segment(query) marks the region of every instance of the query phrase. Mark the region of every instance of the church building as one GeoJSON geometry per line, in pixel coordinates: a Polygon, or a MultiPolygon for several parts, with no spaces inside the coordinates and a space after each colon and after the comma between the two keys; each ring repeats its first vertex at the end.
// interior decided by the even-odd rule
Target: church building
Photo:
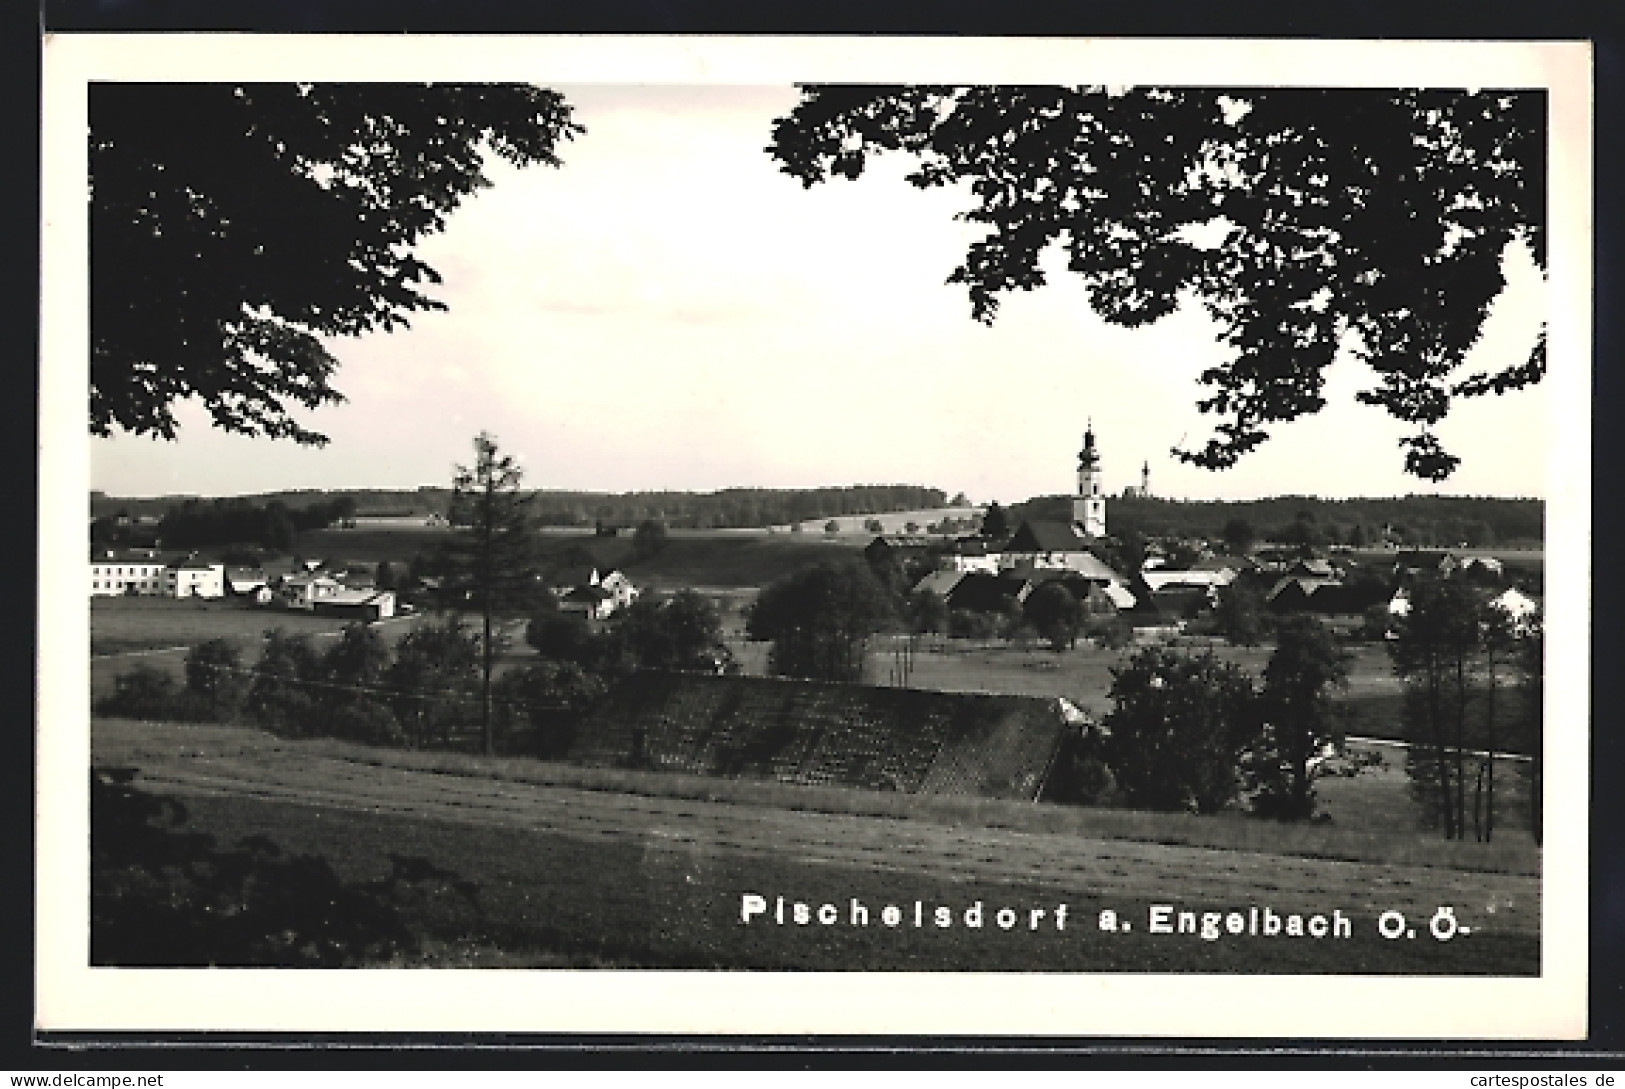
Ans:
{"type": "Polygon", "coordinates": [[[1086,538],[1106,537],[1106,504],[1103,492],[1100,459],[1095,440],[1091,421],[1084,434],[1083,447],[1078,457],[1078,489],[1073,504],[1073,520],[1086,538]]]}
{"type": "Polygon", "coordinates": [[[1028,520],[1023,522],[1004,548],[999,560],[1000,570],[1027,570],[1060,569],[1103,580],[1116,579],[1116,574],[1094,554],[1091,546],[1103,540],[1107,534],[1107,514],[1100,459],[1091,423],[1084,435],[1082,449],[1078,456],[1077,492],[1072,501],[1071,521],[1028,520]]]}

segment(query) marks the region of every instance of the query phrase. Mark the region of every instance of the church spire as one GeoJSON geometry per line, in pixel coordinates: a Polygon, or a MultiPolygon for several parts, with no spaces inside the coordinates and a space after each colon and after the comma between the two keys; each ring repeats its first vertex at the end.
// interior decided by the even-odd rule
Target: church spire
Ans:
{"type": "Polygon", "coordinates": [[[1096,446],[1091,417],[1088,421],[1078,459],[1077,481],[1078,485],[1077,496],[1073,503],[1074,522],[1086,537],[1100,537],[1105,535],[1105,501],[1102,489],[1101,460],[1096,446]]]}

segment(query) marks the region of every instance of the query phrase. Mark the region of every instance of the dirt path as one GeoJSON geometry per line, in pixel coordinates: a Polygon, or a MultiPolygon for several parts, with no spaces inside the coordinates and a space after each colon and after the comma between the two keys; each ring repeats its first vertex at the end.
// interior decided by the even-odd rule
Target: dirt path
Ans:
{"type": "Polygon", "coordinates": [[[1467,873],[1442,869],[1296,858],[1260,853],[1088,839],[1067,835],[948,827],[919,822],[814,813],[740,804],[648,797],[372,766],[320,753],[313,745],[282,741],[252,731],[98,722],[94,750],[97,765],[138,767],[141,784],[156,792],[178,795],[251,798],[323,809],[397,815],[437,822],[522,830],[578,842],[792,859],[798,864],[886,873],[917,874],[953,881],[1025,886],[1144,902],[1164,898],[1221,909],[1267,904],[1278,910],[1327,911],[1333,906],[1371,916],[1391,909],[1425,917],[1441,904],[1453,905],[1461,918],[1491,922],[1500,933],[1539,933],[1539,881],[1534,877],[1467,873]]]}

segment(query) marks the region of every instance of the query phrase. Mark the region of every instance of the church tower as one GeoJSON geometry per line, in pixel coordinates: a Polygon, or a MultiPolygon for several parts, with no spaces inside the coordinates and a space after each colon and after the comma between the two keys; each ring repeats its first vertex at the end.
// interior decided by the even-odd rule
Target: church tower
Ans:
{"type": "Polygon", "coordinates": [[[1105,500],[1102,489],[1100,461],[1090,420],[1083,441],[1083,447],[1078,457],[1078,491],[1073,503],[1073,518],[1079,530],[1087,537],[1104,537],[1106,533],[1106,519],[1105,500]]]}
{"type": "Polygon", "coordinates": [[[1141,498],[1149,498],[1151,494],[1150,489],[1150,476],[1149,465],[1148,460],[1143,463],[1142,470],[1142,482],[1140,492],[1141,498]]]}

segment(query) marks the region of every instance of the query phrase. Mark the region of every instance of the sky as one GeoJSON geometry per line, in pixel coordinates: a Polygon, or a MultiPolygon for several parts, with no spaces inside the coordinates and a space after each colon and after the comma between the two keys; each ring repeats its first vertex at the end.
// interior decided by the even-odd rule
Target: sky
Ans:
{"type": "MultiPolygon", "coordinates": [[[[944,283],[980,230],[953,218],[972,204],[964,190],[917,190],[902,180],[910,161],[878,159],[859,182],[835,181],[805,189],[765,152],[773,122],[797,102],[792,86],[556,84],[588,131],[562,147],[562,169],[489,167],[493,185],[465,203],[417,252],[445,277],[432,292],[450,311],[414,315],[410,329],[328,342],[341,364],[333,380],[348,402],[299,416],[332,440],[321,449],[221,434],[197,405],[181,406],[177,442],[127,436],[91,441],[91,487],[114,495],[245,494],[292,488],[405,488],[447,484],[481,430],[524,459],[527,487],[608,491],[912,483],[1003,502],[1071,491],[1082,432],[1092,421],[1109,494],[1138,483],[1148,463],[1153,493],[1183,499],[1410,494],[1545,495],[1546,389],[1458,402],[1437,433],[1464,464],[1441,486],[1402,473],[1401,424],[1353,397],[1372,377],[1356,360],[1340,359],[1328,373],[1326,410],[1274,429],[1270,442],[1219,474],[1177,463],[1169,449],[1201,446],[1213,424],[1196,410],[1198,373],[1226,357],[1205,314],[1193,305],[1139,330],[1111,326],[1090,312],[1081,282],[1056,265],[1048,287],[1007,296],[991,328],[972,320],[965,288],[944,283]]],[[[1505,291],[1466,367],[1493,371],[1525,358],[1544,312],[1544,283],[1521,251],[1510,251],[1505,291]]]]}

